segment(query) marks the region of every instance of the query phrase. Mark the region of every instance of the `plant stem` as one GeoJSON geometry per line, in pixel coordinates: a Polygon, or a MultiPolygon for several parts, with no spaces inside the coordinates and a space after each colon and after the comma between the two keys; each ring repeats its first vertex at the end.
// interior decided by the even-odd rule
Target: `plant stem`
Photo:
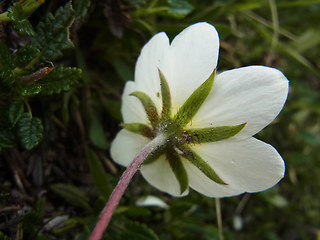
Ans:
{"type": "Polygon", "coordinates": [[[219,232],[219,238],[220,240],[224,240],[223,231],[222,219],[221,210],[220,200],[219,198],[215,198],[216,211],[217,221],[219,232]]]}
{"type": "Polygon", "coordinates": [[[133,160],[126,170],[125,170],[120,179],[117,185],[113,191],[107,203],[102,211],[99,219],[96,225],[89,238],[89,240],[99,240],[102,236],[109,223],[113,213],[117,206],[125,190],[136,172],[145,159],[157,149],[165,143],[166,137],[162,134],[156,137],[143,148],[133,160]]]}

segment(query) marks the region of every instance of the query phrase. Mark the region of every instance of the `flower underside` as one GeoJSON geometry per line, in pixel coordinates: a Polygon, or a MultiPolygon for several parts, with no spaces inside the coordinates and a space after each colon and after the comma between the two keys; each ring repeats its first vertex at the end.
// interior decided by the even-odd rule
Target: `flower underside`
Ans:
{"type": "Polygon", "coordinates": [[[162,103],[162,110],[159,115],[156,106],[150,97],[146,93],[138,91],[131,93],[131,95],[137,97],[142,104],[147,115],[150,125],[139,123],[125,123],[121,125],[126,129],[131,132],[142,135],[148,138],[152,139],[160,134],[165,134],[167,140],[165,144],[157,149],[145,160],[144,164],[148,164],[154,161],[160,161],[159,156],[164,156],[168,162],[179,183],[181,195],[188,187],[188,177],[182,161],[188,161],[198,168],[204,174],[213,181],[219,184],[225,185],[229,184],[224,181],[220,177],[210,165],[191,149],[192,145],[204,143],[220,141],[232,137],[241,131],[247,123],[233,126],[224,126],[204,128],[183,129],[192,119],[198,111],[212,89],[215,75],[215,71],[210,75],[208,79],[195,90],[189,97],[174,116],[171,116],[171,96],[169,86],[163,73],[158,68],[160,80],[162,103]]]}

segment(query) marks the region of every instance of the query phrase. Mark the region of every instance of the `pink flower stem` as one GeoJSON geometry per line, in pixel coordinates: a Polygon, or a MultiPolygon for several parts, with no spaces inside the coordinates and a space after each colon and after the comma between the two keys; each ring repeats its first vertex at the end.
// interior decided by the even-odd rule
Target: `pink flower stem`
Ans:
{"type": "Polygon", "coordinates": [[[145,159],[151,154],[159,147],[165,142],[166,138],[163,134],[159,135],[146,145],[137,155],[122,175],[117,185],[113,191],[107,203],[102,211],[99,219],[96,225],[89,238],[89,240],[100,240],[103,234],[109,223],[113,213],[117,206],[125,190],[136,172],[145,159]]]}

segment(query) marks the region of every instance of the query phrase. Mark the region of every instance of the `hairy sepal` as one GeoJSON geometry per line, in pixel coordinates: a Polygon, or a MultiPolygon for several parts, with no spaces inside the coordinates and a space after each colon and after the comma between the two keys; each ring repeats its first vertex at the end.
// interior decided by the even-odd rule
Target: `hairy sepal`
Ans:
{"type": "Polygon", "coordinates": [[[224,126],[205,128],[193,129],[189,129],[185,131],[185,132],[189,139],[189,143],[204,143],[220,141],[232,137],[238,133],[245,127],[246,123],[241,124],[233,126],[224,126]]]}
{"type": "Polygon", "coordinates": [[[212,88],[214,80],[215,74],[215,69],[213,72],[206,81],[199,86],[189,97],[186,101],[180,108],[176,114],[173,119],[179,127],[183,127],[191,121],[194,116],[198,111],[210,92],[212,88]]]}
{"type": "Polygon", "coordinates": [[[210,179],[218,184],[225,185],[227,185],[214,170],[210,165],[197,154],[187,147],[184,147],[182,150],[182,156],[195,166],[205,175],[210,179]]]}
{"type": "Polygon", "coordinates": [[[148,125],[140,123],[122,123],[121,126],[125,129],[133,133],[135,133],[144,136],[148,138],[152,138],[154,137],[154,133],[153,135],[152,130],[148,125]]]}
{"type": "Polygon", "coordinates": [[[159,119],[159,117],[156,106],[155,105],[151,98],[146,94],[145,93],[140,91],[137,91],[130,94],[132,96],[134,96],[138,98],[142,104],[144,108],[148,118],[152,126],[154,126],[158,123],[159,119]]]}

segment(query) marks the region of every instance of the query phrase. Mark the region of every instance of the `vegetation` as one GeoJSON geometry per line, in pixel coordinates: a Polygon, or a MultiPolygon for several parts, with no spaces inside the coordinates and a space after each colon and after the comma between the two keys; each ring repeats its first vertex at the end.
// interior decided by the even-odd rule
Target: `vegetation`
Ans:
{"type": "MultiPolygon", "coordinates": [[[[280,69],[290,81],[290,90],[287,103],[277,119],[256,137],[273,145],[286,161],[286,174],[284,179],[272,189],[257,194],[246,194],[221,200],[224,235],[226,239],[319,239],[320,235],[320,182],[318,178],[320,171],[320,93],[320,29],[320,0],[314,0],[240,0],[85,0],[61,1],[27,0],[13,1],[5,0],[0,2],[0,239],[86,239],[93,228],[101,210],[124,169],[111,161],[109,153],[110,144],[120,128],[121,118],[120,109],[121,95],[125,81],[133,79],[135,62],[143,45],[157,32],[165,31],[171,39],[190,24],[203,21],[213,24],[219,32],[221,44],[218,71],[250,65],[265,65],[280,69]]],[[[136,240],[219,239],[214,199],[208,198],[193,191],[185,198],[173,198],[150,187],[138,173],[127,190],[104,237],[105,240],[131,239],[136,240]],[[141,207],[137,203],[142,198],[150,195],[161,198],[169,207],[141,207]]]]}

